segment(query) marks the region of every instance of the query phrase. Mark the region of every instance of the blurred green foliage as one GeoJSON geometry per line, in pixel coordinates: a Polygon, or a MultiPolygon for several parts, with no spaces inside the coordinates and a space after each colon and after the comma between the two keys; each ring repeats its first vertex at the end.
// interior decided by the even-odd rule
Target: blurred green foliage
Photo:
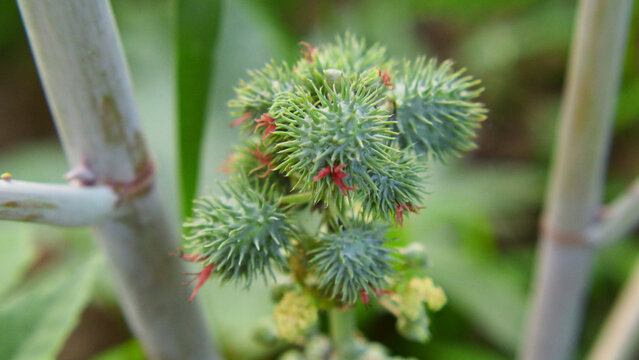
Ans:
{"type": "MultiPolygon", "coordinates": [[[[228,0],[223,2],[217,43],[211,61],[214,77],[208,101],[209,111],[203,138],[199,193],[209,192],[214,180],[225,176],[219,170],[238,132],[227,125],[232,121],[226,105],[238,78],[272,58],[292,59],[299,49],[297,42],[303,40],[316,44],[348,30],[388,46],[390,56],[409,57],[419,54],[454,59],[483,81],[486,91],[481,97],[491,111],[479,140],[479,150],[450,166],[429,168],[427,209],[407,223],[399,238],[412,237],[426,244],[432,264],[428,274],[448,292],[449,304],[432,318],[432,341],[425,345],[408,342],[394,333],[393,319],[372,308],[360,308],[360,319],[370,339],[388,344],[396,354],[431,359],[479,360],[512,358],[520,338],[533,266],[537,224],[556,124],[576,2],[552,0],[403,0],[393,1],[371,0],[228,0]]],[[[46,227],[0,222],[0,334],[9,333],[2,326],[28,330],[2,338],[0,357],[11,359],[38,349],[40,358],[52,358],[64,344],[89,301],[114,309],[116,304],[110,280],[87,231],[54,230],[46,227]]],[[[137,100],[146,135],[158,161],[161,191],[174,216],[179,217],[176,163],[177,154],[173,68],[172,3],[168,0],[112,1],[135,84],[137,100]]],[[[272,308],[265,285],[248,290],[219,287],[211,281],[201,291],[208,321],[215,327],[215,335],[229,359],[268,359],[273,353],[252,341],[252,331],[262,318],[271,316],[272,308]]],[[[639,7],[635,7],[609,171],[608,199],[615,197],[638,172],[639,130],[639,7]]],[[[600,256],[594,277],[580,351],[584,353],[592,342],[605,315],[639,252],[636,233],[634,238],[611,247],[600,256]]],[[[18,180],[59,181],[67,166],[56,142],[16,142],[0,147],[0,172],[11,171],[18,180]]],[[[29,56],[14,1],[0,4],[0,63],[4,72],[20,66],[29,56]]],[[[103,355],[108,360],[140,358],[138,345],[132,340],[103,355]]],[[[6,99],[23,84],[0,81],[0,94],[6,99]]]]}
{"type": "Polygon", "coordinates": [[[206,116],[210,84],[213,80],[210,75],[213,67],[213,52],[218,32],[222,0],[176,0],[174,9],[175,65],[176,82],[175,87],[175,98],[177,110],[179,168],[183,216],[189,216],[192,208],[192,201],[195,196],[201,149],[201,144],[206,116]]]}

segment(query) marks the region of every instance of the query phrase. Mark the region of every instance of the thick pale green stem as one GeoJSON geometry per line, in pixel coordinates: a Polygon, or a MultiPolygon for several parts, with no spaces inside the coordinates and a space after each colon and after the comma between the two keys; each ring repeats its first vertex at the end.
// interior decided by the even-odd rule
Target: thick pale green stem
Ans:
{"type": "Polygon", "coordinates": [[[356,353],[354,338],[356,330],[356,322],[353,310],[348,309],[346,310],[334,309],[329,311],[329,323],[330,333],[338,360],[350,360],[355,359],[356,353]]]}
{"type": "Polygon", "coordinates": [[[601,246],[607,245],[621,239],[633,229],[639,225],[639,177],[632,184],[628,190],[621,195],[604,211],[601,223],[594,229],[591,237],[594,245],[601,246]]]}
{"type": "Polygon", "coordinates": [[[168,256],[177,246],[178,233],[174,221],[167,217],[154,178],[154,165],[145,143],[135,106],[130,79],[109,2],[104,0],[18,0],[20,9],[48,101],[69,163],[73,169],[70,176],[89,187],[95,184],[112,188],[119,195],[117,209],[108,220],[95,227],[98,242],[107,259],[127,321],[150,359],[216,359],[211,337],[197,302],[188,302],[189,290],[181,284],[183,267],[179,259],[168,256]]]}
{"type": "Polygon", "coordinates": [[[118,194],[111,188],[107,186],[94,186],[88,187],[69,185],[35,183],[12,180],[0,180],[0,219],[51,224],[59,226],[91,226],[101,224],[114,215],[118,201],[118,194]]]}
{"type": "Polygon", "coordinates": [[[631,0],[581,0],[578,13],[562,109],[560,134],[555,154],[543,224],[541,230],[539,259],[533,295],[533,302],[524,344],[520,357],[527,360],[557,360],[570,359],[576,343],[584,299],[587,291],[594,253],[589,240],[589,230],[597,221],[600,209],[606,162],[631,10],[631,0]]]}

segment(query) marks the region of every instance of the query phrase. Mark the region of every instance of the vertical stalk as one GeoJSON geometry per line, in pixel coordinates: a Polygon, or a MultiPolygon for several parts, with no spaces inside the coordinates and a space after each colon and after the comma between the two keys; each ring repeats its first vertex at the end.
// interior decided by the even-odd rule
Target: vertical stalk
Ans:
{"type": "Polygon", "coordinates": [[[621,293],[602,329],[598,338],[591,352],[588,357],[589,360],[616,360],[631,359],[632,351],[636,350],[639,342],[639,259],[636,263],[632,274],[627,281],[627,284],[621,293]]]}
{"type": "Polygon", "coordinates": [[[563,103],[560,132],[550,180],[550,185],[540,239],[541,244],[537,272],[533,291],[533,302],[524,344],[520,357],[527,360],[558,360],[571,358],[577,338],[584,297],[587,290],[595,250],[588,245],[588,229],[597,219],[601,203],[606,161],[614,113],[631,10],[631,0],[580,0],[563,103]]]}
{"type": "Polygon", "coordinates": [[[354,337],[356,330],[356,323],[354,313],[354,311],[349,309],[343,310],[335,308],[329,311],[329,323],[330,333],[338,359],[345,360],[351,360],[355,358],[356,354],[356,350],[354,344],[354,337]]]}
{"type": "Polygon", "coordinates": [[[180,285],[183,268],[179,260],[168,255],[177,245],[178,236],[174,222],[166,216],[153,175],[154,167],[143,137],[134,102],[131,83],[109,3],[105,0],[18,0],[20,9],[51,111],[74,177],[86,185],[97,184],[111,187],[119,194],[120,200],[114,216],[95,228],[97,240],[107,259],[127,321],[145,349],[148,359],[216,359],[210,335],[198,304],[188,302],[188,289],[180,285]]]}

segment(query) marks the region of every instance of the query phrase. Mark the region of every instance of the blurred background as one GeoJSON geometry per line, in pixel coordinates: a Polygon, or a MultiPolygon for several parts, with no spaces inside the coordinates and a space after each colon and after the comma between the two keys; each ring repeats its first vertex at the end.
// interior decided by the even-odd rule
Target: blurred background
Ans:
{"type": "MultiPolygon", "coordinates": [[[[217,49],[200,182],[201,193],[216,191],[215,180],[225,176],[218,170],[236,138],[226,104],[239,78],[272,58],[292,61],[298,54],[301,39],[316,45],[348,30],[387,46],[389,55],[399,58],[424,54],[441,59],[450,58],[482,80],[486,90],[481,97],[491,112],[479,136],[479,148],[461,160],[430,168],[427,182],[430,193],[421,214],[410,218],[399,235],[425,243],[431,258],[430,276],[444,288],[450,303],[431,318],[432,340],[424,345],[403,340],[394,330],[394,318],[372,307],[359,309],[359,322],[367,337],[388,345],[395,354],[423,359],[513,359],[524,322],[534,261],[538,218],[540,214],[556,127],[576,2],[566,0],[228,0],[224,2],[217,49]]],[[[62,230],[50,227],[0,222],[0,341],[0,359],[18,353],[24,341],[44,344],[50,356],[65,359],[143,359],[142,353],[123,321],[108,275],[88,230],[62,230]],[[97,256],[96,277],[72,278],[70,274],[97,256]],[[46,319],[57,316],[68,319],[52,328],[46,319]],[[16,320],[14,313],[30,314],[16,320]]],[[[16,6],[14,1],[1,1],[0,12],[0,172],[9,171],[19,180],[60,182],[67,169],[48,110],[16,6]]],[[[159,164],[159,180],[164,199],[178,220],[173,85],[172,1],[162,0],[112,0],[112,4],[134,81],[136,99],[148,140],[159,164]]],[[[272,314],[268,289],[262,284],[247,291],[230,286],[221,288],[212,280],[199,292],[217,340],[228,359],[273,359],[278,353],[251,340],[255,325],[272,314]]],[[[635,7],[628,46],[608,174],[607,201],[620,192],[639,172],[639,6],[635,7]]],[[[599,258],[594,273],[579,353],[583,354],[589,348],[639,252],[639,232],[605,250],[599,258]]]]}

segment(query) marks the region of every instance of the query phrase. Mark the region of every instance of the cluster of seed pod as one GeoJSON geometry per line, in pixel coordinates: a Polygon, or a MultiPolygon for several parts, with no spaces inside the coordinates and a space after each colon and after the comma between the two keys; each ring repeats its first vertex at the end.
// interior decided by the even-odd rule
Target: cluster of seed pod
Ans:
{"type": "Polygon", "coordinates": [[[474,99],[482,92],[475,79],[453,69],[449,61],[439,64],[434,60],[392,61],[380,45],[367,46],[363,39],[347,34],[330,44],[317,48],[304,43],[301,59],[293,65],[271,62],[262,69],[249,72],[248,80],[240,82],[236,90],[237,96],[229,104],[238,120],[232,123],[243,130],[243,143],[227,163],[230,179],[222,185],[223,197],[203,197],[197,201],[193,218],[187,222],[186,246],[189,254],[185,258],[202,263],[204,269],[198,278],[197,290],[210,275],[215,274],[223,281],[239,282],[247,286],[257,277],[274,278],[276,273],[290,274],[298,289],[312,298],[319,307],[351,306],[360,301],[368,303],[372,297],[393,295],[412,280],[405,275],[406,259],[396,247],[388,246],[387,230],[390,225],[402,226],[405,215],[421,210],[424,191],[422,178],[428,161],[440,161],[473,148],[475,134],[486,113],[485,107],[474,99]]]}

